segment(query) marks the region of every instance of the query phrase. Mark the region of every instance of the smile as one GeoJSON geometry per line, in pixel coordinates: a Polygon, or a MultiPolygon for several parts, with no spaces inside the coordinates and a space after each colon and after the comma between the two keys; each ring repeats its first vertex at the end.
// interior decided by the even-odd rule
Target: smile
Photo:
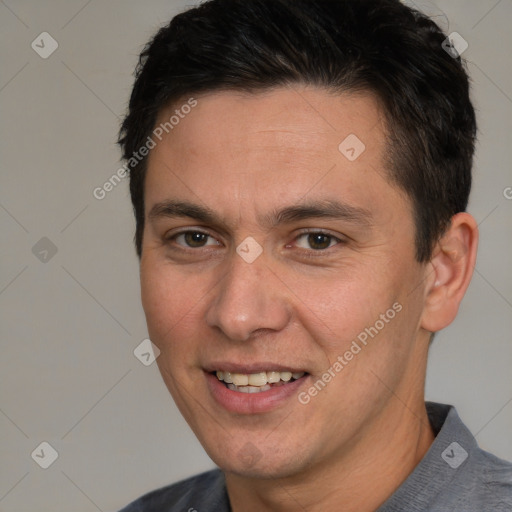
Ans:
{"type": "Polygon", "coordinates": [[[291,381],[298,380],[304,376],[306,372],[274,371],[269,371],[247,374],[216,371],[215,373],[218,380],[224,383],[228,389],[242,393],[258,393],[267,391],[275,387],[281,386],[291,381]]]}
{"type": "Polygon", "coordinates": [[[291,371],[285,367],[280,368],[271,364],[252,364],[245,368],[227,363],[213,366],[204,372],[209,393],[215,402],[230,413],[248,415],[270,412],[288,405],[291,407],[298,403],[294,398],[307,384],[311,376],[308,372],[300,371],[298,367],[291,371]],[[274,369],[263,371],[266,367],[274,369]],[[213,368],[224,368],[220,371],[213,368]]]}

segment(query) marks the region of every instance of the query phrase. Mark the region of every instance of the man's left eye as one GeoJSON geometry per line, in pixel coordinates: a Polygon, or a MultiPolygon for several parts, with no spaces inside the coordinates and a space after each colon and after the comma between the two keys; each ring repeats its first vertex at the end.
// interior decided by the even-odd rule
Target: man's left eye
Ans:
{"type": "Polygon", "coordinates": [[[312,249],[318,251],[327,249],[341,242],[341,240],[334,236],[326,233],[320,232],[316,232],[312,233],[304,233],[298,236],[296,240],[305,239],[305,245],[296,244],[300,247],[306,249],[312,249]]]}

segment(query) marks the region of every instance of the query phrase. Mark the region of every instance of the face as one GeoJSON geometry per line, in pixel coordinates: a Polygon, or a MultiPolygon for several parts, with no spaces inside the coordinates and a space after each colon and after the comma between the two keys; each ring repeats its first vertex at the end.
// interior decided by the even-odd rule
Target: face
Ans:
{"type": "MultiPolygon", "coordinates": [[[[151,340],[160,349],[159,370],[177,405],[212,459],[224,470],[251,477],[293,475],[322,464],[352,449],[374,431],[385,429],[397,403],[394,393],[406,401],[422,394],[428,335],[419,328],[424,301],[425,267],[415,262],[414,227],[411,203],[387,178],[384,166],[385,128],[379,103],[370,95],[334,95],[319,89],[293,87],[252,94],[221,92],[197,97],[197,106],[150,151],[145,192],[145,226],[141,264],[142,299],[151,340]]],[[[162,112],[158,124],[170,119],[177,105],[162,112]]]]}

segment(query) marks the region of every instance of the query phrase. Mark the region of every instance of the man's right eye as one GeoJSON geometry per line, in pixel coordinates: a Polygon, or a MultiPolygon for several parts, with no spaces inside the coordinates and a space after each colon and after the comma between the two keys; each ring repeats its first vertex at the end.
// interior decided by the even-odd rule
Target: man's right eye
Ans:
{"type": "Polygon", "coordinates": [[[184,248],[195,249],[205,247],[209,245],[220,245],[220,243],[207,233],[199,231],[190,230],[174,234],[166,239],[170,241],[176,242],[179,246],[184,248]],[[209,244],[207,242],[209,238],[214,242],[209,244]]]}

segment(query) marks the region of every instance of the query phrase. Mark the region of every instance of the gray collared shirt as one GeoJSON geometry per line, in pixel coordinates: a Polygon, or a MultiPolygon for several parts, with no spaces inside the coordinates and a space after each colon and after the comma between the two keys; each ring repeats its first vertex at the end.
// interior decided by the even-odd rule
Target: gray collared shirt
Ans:
{"type": "MultiPolygon", "coordinates": [[[[409,476],[395,492],[376,512],[512,512],[512,464],[496,457],[480,449],[472,435],[462,422],[453,406],[426,402],[427,412],[436,437],[428,452],[409,476]]],[[[231,512],[223,473],[218,469],[201,474],[147,494],[126,507],[120,512],[231,512]]]]}

